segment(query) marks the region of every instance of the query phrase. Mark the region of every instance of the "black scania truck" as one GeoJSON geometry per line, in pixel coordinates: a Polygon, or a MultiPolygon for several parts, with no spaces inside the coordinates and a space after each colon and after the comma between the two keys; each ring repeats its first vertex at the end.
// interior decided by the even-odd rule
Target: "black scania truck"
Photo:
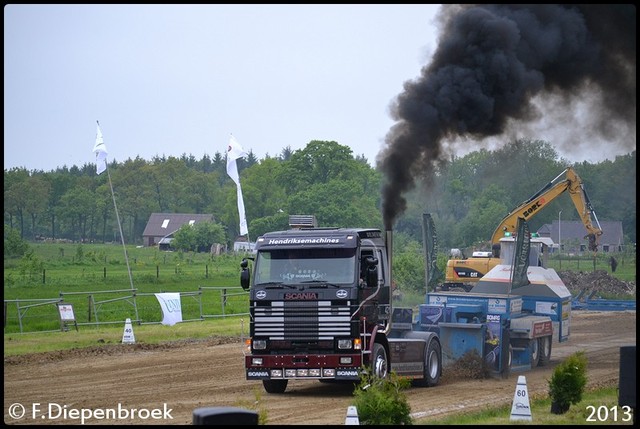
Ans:
{"type": "Polygon", "coordinates": [[[442,371],[442,349],[437,332],[414,331],[412,311],[408,308],[393,309],[391,285],[391,232],[367,228],[317,228],[313,217],[291,216],[291,229],[267,233],[257,239],[255,256],[242,261],[241,286],[250,292],[250,331],[244,356],[247,380],[262,380],[264,388],[268,393],[284,393],[289,380],[359,380],[364,370],[383,378],[393,371],[418,385],[431,386],[438,384],[442,371]]]}

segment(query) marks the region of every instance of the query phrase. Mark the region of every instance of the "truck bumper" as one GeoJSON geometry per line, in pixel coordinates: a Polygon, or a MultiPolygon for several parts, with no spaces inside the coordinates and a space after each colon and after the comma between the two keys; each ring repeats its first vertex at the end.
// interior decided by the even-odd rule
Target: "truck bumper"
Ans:
{"type": "Polygon", "coordinates": [[[293,379],[324,379],[347,380],[358,380],[360,376],[360,370],[362,366],[362,358],[360,353],[354,354],[305,355],[295,354],[271,355],[249,354],[245,355],[246,380],[293,379]]]}

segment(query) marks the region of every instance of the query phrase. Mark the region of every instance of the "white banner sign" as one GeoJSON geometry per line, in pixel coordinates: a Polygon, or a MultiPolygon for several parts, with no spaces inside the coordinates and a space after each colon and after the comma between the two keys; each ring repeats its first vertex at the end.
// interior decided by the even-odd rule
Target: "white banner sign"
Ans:
{"type": "Polygon", "coordinates": [[[155,295],[159,302],[162,310],[163,316],[162,324],[170,326],[182,321],[182,315],[181,306],[180,293],[156,293],[155,295]]]}
{"type": "Polygon", "coordinates": [[[237,165],[237,159],[243,157],[247,157],[248,153],[244,151],[232,134],[231,136],[227,151],[227,172],[228,174],[236,184],[237,190],[237,200],[240,223],[240,235],[248,235],[248,229],[246,219],[245,210],[237,165]]]}

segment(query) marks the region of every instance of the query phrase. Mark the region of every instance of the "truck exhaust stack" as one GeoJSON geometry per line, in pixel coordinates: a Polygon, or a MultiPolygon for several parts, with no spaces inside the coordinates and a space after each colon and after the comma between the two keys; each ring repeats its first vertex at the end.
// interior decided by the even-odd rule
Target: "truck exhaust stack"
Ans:
{"type": "Polygon", "coordinates": [[[386,247],[389,266],[390,271],[391,269],[392,256],[393,244],[393,235],[392,230],[386,230],[385,233],[385,247],[386,247]]]}

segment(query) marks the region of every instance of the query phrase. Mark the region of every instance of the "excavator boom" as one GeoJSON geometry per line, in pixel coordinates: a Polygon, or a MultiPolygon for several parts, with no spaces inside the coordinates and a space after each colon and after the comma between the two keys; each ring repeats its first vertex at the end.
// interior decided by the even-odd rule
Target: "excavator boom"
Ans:
{"type": "Polygon", "coordinates": [[[452,287],[461,287],[468,291],[489,271],[500,263],[500,239],[504,237],[506,233],[516,233],[518,217],[522,217],[528,221],[564,192],[568,192],[587,231],[587,236],[590,251],[597,252],[599,239],[602,234],[601,228],[583,185],[582,181],[572,168],[568,167],[560,174],[532,196],[517,207],[500,221],[491,238],[492,253],[481,257],[474,257],[466,259],[450,259],[447,263],[443,288],[446,290],[452,287]],[[567,174],[565,179],[559,180],[563,174],[567,174]]]}
{"type": "Polygon", "coordinates": [[[600,235],[602,235],[602,231],[590,201],[580,178],[570,166],[568,168],[528,199],[503,218],[494,232],[491,240],[492,246],[499,245],[500,238],[504,237],[506,232],[515,233],[518,217],[522,217],[527,221],[563,193],[568,192],[587,231],[586,237],[589,241],[589,250],[596,252],[600,235]],[[566,178],[561,181],[557,180],[566,172],[566,178]]]}

